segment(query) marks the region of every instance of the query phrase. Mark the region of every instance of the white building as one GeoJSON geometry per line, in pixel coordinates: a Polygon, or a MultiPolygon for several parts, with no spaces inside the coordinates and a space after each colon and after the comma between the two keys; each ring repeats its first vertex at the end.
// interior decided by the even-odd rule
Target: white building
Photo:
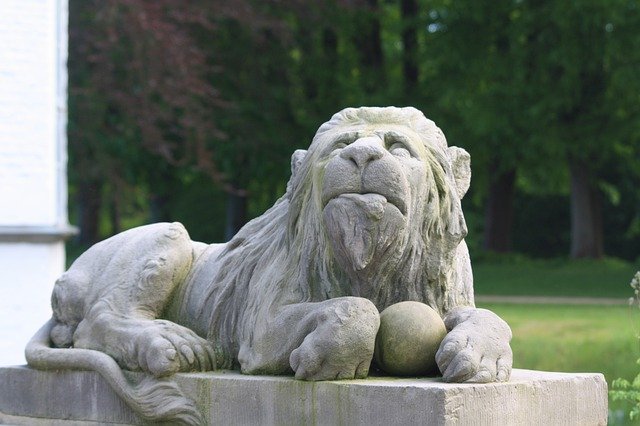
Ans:
{"type": "Polygon", "coordinates": [[[30,337],[51,315],[49,300],[54,281],[63,271],[65,259],[64,240],[74,230],[68,225],[67,212],[66,154],[67,84],[67,32],[68,10],[67,0],[1,0],[0,5],[0,293],[0,365],[24,363],[23,348],[30,337]]]}

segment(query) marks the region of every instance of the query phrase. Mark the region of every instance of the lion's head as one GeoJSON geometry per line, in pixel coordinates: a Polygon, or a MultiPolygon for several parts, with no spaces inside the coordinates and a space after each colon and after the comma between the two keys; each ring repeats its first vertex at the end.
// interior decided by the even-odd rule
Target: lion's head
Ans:
{"type": "Polygon", "coordinates": [[[452,262],[455,251],[466,233],[466,226],[459,201],[468,188],[470,178],[469,155],[461,148],[449,147],[440,129],[415,108],[348,108],[334,115],[331,120],[320,127],[308,151],[294,155],[290,188],[289,234],[292,245],[302,252],[315,253],[310,259],[313,267],[305,273],[324,290],[324,297],[332,296],[336,291],[368,298],[381,308],[400,300],[423,300],[447,310],[440,290],[436,289],[447,277],[439,277],[443,262],[452,262]]]}
{"type": "MultiPolygon", "coordinates": [[[[459,201],[468,188],[470,177],[469,155],[462,149],[448,146],[441,130],[415,108],[348,108],[336,114],[318,130],[308,150],[297,150],[292,157],[292,175],[285,195],[268,211],[245,226],[228,244],[216,280],[228,283],[212,292],[211,298],[235,297],[248,315],[254,317],[256,312],[284,302],[317,301],[348,295],[365,297],[373,301],[380,310],[393,303],[404,300],[415,300],[427,303],[442,313],[454,306],[473,303],[470,285],[460,287],[454,262],[459,261],[457,254],[467,230],[459,201]]],[[[232,312],[232,318],[212,318],[212,327],[235,324],[243,312],[232,312]]],[[[245,332],[250,333],[251,327],[246,325],[245,332]]]]}

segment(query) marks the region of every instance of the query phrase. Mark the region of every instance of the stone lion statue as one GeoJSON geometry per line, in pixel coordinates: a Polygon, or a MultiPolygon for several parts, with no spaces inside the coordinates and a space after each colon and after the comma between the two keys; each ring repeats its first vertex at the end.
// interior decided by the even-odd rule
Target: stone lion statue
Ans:
{"type": "Polygon", "coordinates": [[[36,369],[88,368],[98,371],[133,408],[149,419],[177,419],[191,424],[199,421],[192,403],[181,397],[178,387],[165,378],[173,373],[239,367],[245,374],[295,374],[296,379],[317,380],[365,378],[370,368],[381,309],[401,301],[421,301],[442,315],[448,331],[435,358],[445,381],[460,382],[508,381],[512,364],[510,327],[492,312],[474,308],[471,266],[464,238],[467,232],[460,201],[470,184],[470,157],[462,148],[448,147],[443,133],[416,108],[345,108],[344,109],[319,128],[308,150],[297,150],[292,157],[292,175],[285,194],[266,213],[248,223],[229,243],[209,245],[193,241],[180,223],[158,223],[129,230],[92,246],[57,280],[52,297],[53,318],[33,337],[26,350],[27,362],[36,369]],[[148,372],[140,383],[129,383],[121,369],[148,372]]]}

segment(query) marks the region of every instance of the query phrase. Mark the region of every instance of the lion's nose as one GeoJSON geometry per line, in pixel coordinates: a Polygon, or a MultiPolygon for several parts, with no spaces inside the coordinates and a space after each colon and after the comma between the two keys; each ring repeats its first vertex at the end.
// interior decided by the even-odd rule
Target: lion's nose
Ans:
{"type": "Polygon", "coordinates": [[[340,157],[346,160],[353,162],[359,169],[363,169],[368,163],[381,158],[384,154],[384,148],[379,138],[373,137],[365,137],[357,140],[343,149],[340,153],[340,157]]]}

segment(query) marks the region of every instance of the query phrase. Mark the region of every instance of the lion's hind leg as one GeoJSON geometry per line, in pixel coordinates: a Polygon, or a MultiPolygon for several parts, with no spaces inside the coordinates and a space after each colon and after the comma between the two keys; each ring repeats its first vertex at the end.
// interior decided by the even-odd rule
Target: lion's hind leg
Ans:
{"type": "Polygon", "coordinates": [[[175,323],[161,319],[127,318],[99,308],[98,313],[87,318],[80,323],[75,334],[75,347],[98,350],[106,353],[113,357],[121,367],[134,371],[145,371],[157,377],[161,377],[181,371],[207,371],[216,368],[214,351],[210,343],[197,335],[191,330],[175,323]]]}
{"type": "Polygon", "coordinates": [[[90,301],[73,337],[75,347],[98,350],[110,354],[124,369],[148,371],[158,377],[180,371],[210,370],[215,366],[212,349],[209,343],[190,330],[172,322],[159,319],[176,289],[183,284],[193,262],[193,245],[182,224],[168,224],[157,224],[135,229],[122,234],[119,244],[111,244],[108,262],[92,274],[90,301]]]}
{"type": "Polygon", "coordinates": [[[52,294],[51,301],[53,313],[53,325],[50,332],[50,338],[54,347],[63,348],[69,347],[73,345],[73,335],[83,316],[88,283],[87,279],[81,271],[71,269],[66,272],[56,281],[52,294]]]}
{"type": "Polygon", "coordinates": [[[179,371],[208,371],[216,368],[214,351],[210,343],[198,336],[191,330],[169,321],[161,320],[154,320],[150,323],[144,324],[144,332],[138,334],[134,342],[138,365],[141,369],[159,377],[179,371]]]}
{"type": "Polygon", "coordinates": [[[205,421],[193,401],[186,397],[178,385],[170,380],[157,379],[147,376],[139,380],[127,378],[123,373],[112,357],[98,351],[82,349],[61,349],[49,347],[49,337],[57,322],[51,318],[33,337],[27,345],[25,353],[28,364],[32,367],[45,370],[60,369],[84,369],[96,371],[105,379],[116,393],[135,411],[147,420],[154,423],[173,424],[202,425],[205,421]]]}

